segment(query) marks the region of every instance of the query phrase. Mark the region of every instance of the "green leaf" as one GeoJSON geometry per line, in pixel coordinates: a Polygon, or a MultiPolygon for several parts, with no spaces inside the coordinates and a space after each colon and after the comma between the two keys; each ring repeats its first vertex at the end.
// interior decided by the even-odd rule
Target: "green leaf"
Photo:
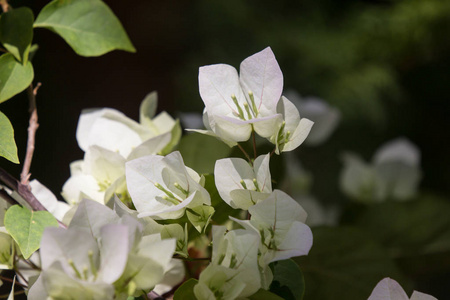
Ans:
{"type": "Polygon", "coordinates": [[[365,229],[385,247],[389,250],[389,253],[398,260],[405,269],[408,274],[420,273],[447,270],[450,266],[450,261],[447,259],[450,255],[450,220],[447,215],[450,210],[450,204],[446,199],[442,199],[426,196],[413,201],[403,202],[387,202],[369,206],[365,211],[361,212],[355,222],[358,227],[365,229]]]}
{"type": "Polygon", "coordinates": [[[200,173],[213,173],[214,171],[215,162],[219,159],[227,157],[230,154],[231,150],[227,145],[213,137],[197,133],[192,133],[182,137],[178,149],[182,154],[185,164],[200,173]]]}
{"type": "Polygon", "coordinates": [[[283,300],[283,298],[282,298],[277,295],[272,293],[272,292],[262,289],[261,289],[251,296],[247,297],[248,299],[253,300],[283,300]]]}
{"type": "Polygon", "coordinates": [[[18,164],[19,160],[17,154],[17,149],[16,144],[14,138],[14,130],[8,118],[0,111],[0,156],[4,157],[14,163],[18,164]]]}
{"type": "Polygon", "coordinates": [[[322,227],[313,229],[314,245],[308,255],[294,259],[299,265],[304,275],[306,284],[305,299],[319,299],[323,300],[340,299],[367,299],[376,285],[382,278],[389,277],[395,279],[408,291],[409,283],[404,277],[386,251],[365,232],[356,228],[348,227],[342,227],[330,228],[322,227]]]}
{"type": "Polygon", "coordinates": [[[32,10],[26,7],[19,7],[21,8],[14,9],[2,14],[0,18],[0,41],[7,50],[19,61],[25,65],[28,60],[28,56],[33,36],[33,24],[34,18],[32,10]]]}
{"type": "Polygon", "coordinates": [[[175,291],[173,300],[194,300],[198,298],[196,298],[193,290],[195,285],[198,283],[198,280],[191,278],[185,282],[175,291]]]}
{"type": "Polygon", "coordinates": [[[241,211],[242,210],[234,209],[225,202],[220,196],[215,185],[214,175],[208,174],[210,175],[204,175],[205,179],[205,188],[210,195],[211,199],[211,205],[215,208],[215,212],[212,218],[215,223],[220,225],[224,223],[229,220],[229,216],[238,217],[241,211]]]}
{"type": "Polygon", "coordinates": [[[210,222],[211,218],[215,211],[213,207],[211,206],[201,205],[203,206],[198,206],[193,208],[187,209],[186,212],[188,218],[191,223],[196,229],[199,233],[201,233],[205,232],[207,227],[210,222]]]}
{"type": "Polygon", "coordinates": [[[23,65],[16,60],[12,54],[6,53],[0,57],[0,103],[4,102],[25,89],[30,85],[33,79],[34,75],[32,64],[30,63],[23,65]]]}
{"type": "Polygon", "coordinates": [[[299,300],[303,299],[304,294],[305,290],[305,284],[303,275],[299,267],[292,259],[273,262],[272,266],[274,278],[270,287],[270,291],[280,296],[286,300],[299,300]]]}
{"type": "Polygon", "coordinates": [[[0,270],[3,269],[12,269],[14,265],[14,242],[11,236],[5,233],[1,232],[0,233],[0,270]]]}
{"type": "Polygon", "coordinates": [[[120,22],[114,14],[106,4],[99,0],[54,0],[45,6],[38,16],[34,24],[34,27],[46,28],[53,31],[62,37],[72,48],[76,53],[82,56],[99,56],[116,49],[132,52],[136,51],[128,37],[120,22]]]}
{"type": "Polygon", "coordinates": [[[39,249],[40,242],[43,232],[46,227],[58,227],[58,223],[51,213],[44,211],[36,211],[38,212],[31,211],[26,208],[16,205],[14,205],[8,209],[5,215],[5,227],[9,234],[11,235],[18,245],[25,259],[29,258],[35,251],[39,249]]]}

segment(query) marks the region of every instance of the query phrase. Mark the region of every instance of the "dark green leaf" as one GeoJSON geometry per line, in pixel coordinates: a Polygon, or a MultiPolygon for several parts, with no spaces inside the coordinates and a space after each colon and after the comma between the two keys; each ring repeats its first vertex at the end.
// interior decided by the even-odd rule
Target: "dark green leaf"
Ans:
{"type": "Polygon", "coordinates": [[[26,208],[16,205],[14,205],[8,209],[5,215],[4,225],[9,234],[11,235],[18,245],[25,259],[29,258],[35,251],[39,249],[41,239],[43,232],[46,227],[58,227],[58,223],[52,214],[46,211],[36,211],[38,212],[31,211],[26,208]]]}
{"type": "Polygon", "coordinates": [[[186,165],[192,168],[199,173],[213,173],[216,160],[227,157],[230,154],[231,150],[227,145],[213,137],[197,133],[192,133],[182,137],[178,147],[178,149],[181,153],[184,161],[186,165]]]}
{"type": "Polygon", "coordinates": [[[0,103],[5,101],[27,88],[31,83],[34,76],[34,72],[31,63],[27,63],[26,65],[23,65],[16,60],[12,54],[8,53],[0,56],[0,103]]]}
{"type": "Polygon", "coordinates": [[[18,164],[19,160],[17,154],[17,149],[16,144],[14,138],[14,131],[12,126],[8,118],[0,111],[0,156],[4,157],[14,163],[18,164]]]}
{"type": "Polygon", "coordinates": [[[17,60],[22,62],[25,66],[28,60],[28,56],[33,36],[33,23],[34,19],[33,12],[28,7],[19,7],[21,8],[14,9],[2,14],[0,18],[0,41],[3,45],[17,60]]]}
{"type": "Polygon", "coordinates": [[[450,204],[447,200],[430,197],[424,197],[414,201],[402,202],[387,202],[369,206],[365,211],[360,214],[356,220],[356,223],[359,227],[364,228],[374,237],[380,241],[389,251],[392,257],[397,258],[407,270],[409,274],[417,271],[446,270],[450,265],[448,258],[450,255],[450,218],[447,217],[450,210],[450,204]]]}
{"type": "Polygon", "coordinates": [[[304,280],[303,275],[299,267],[292,259],[273,262],[272,269],[274,277],[273,281],[270,287],[270,291],[280,296],[286,300],[299,300],[303,299],[304,294],[305,290],[305,284],[304,280]]]}
{"type": "Polygon", "coordinates": [[[54,0],[45,6],[40,13],[35,21],[34,26],[49,29],[61,36],[72,48],[78,54],[82,56],[99,56],[116,49],[135,52],[135,48],[132,44],[118,19],[106,4],[99,0],[54,0]]]}
{"type": "Polygon", "coordinates": [[[193,289],[194,287],[198,282],[198,280],[191,278],[185,282],[175,291],[173,300],[193,300],[197,299],[195,296],[193,289]]]}
{"type": "Polygon", "coordinates": [[[247,297],[248,299],[253,300],[282,300],[284,299],[280,297],[273,293],[263,289],[261,289],[251,296],[247,297]]]}
{"type": "Polygon", "coordinates": [[[367,299],[378,282],[385,277],[391,277],[400,283],[408,291],[408,283],[388,254],[380,245],[368,237],[367,233],[356,228],[349,227],[323,228],[313,228],[314,244],[308,255],[294,259],[299,265],[304,275],[306,284],[305,299],[319,299],[323,300],[342,299],[367,299]]]}
{"type": "Polygon", "coordinates": [[[211,205],[215,208],[215,212],[212,219],[216,224],[222,224],[228,220],[229,220],[229,216],[237,217],[242,210],[234,209],[225,202],[220,196],[215,185],[214,175],[205,175],[205,189],[209,192],[211,199],[211,205]]]}

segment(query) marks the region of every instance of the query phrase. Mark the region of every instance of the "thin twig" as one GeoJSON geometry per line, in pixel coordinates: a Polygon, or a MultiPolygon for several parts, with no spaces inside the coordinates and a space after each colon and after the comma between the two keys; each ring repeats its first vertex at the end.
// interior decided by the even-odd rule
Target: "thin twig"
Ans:
{"type": "Polygon", "coordinates": [[[20,286],[22,287],[26,287],[26,286],[17,281],[15,281],[12,279],[4,276],[0,276],[0,279],[4,281],[6,281],[12,283],[14,282],[15,284],[20,286]]]}
{"type": "Polygon", "coordinates": [[[10,7],[7,0],[0,0],[0,5],[2,8],[3,12],[8,12],[10,9],[10,7]]]}
{"type": "Polygon", "coordinates": [[[33,90],[33,86],[31,83],[27,90],[29,99],[29,107],[30,117],[28,131],[28,137],[26,154],[21,175],[20,174],[21,183],[28,186],[30,175],[31,177],[30,170],[31,164],[35,147],[35,135],[38,128],[39,127],[36,103],[36,98],[37,92],[42,83],[38,83],[36,87],[33,90]]]}
{"type": "MultiPolygon", "coordinates": [[[[27,202],[34,211],[48,211],[32,193],[28,188],[28,186],[21,183],[16,179],[0,167],[0,179],[6,186],[15,191],[27,202]]],[[[58,222],[60,227],[67,228],[67,226],[58,220],[58,222]]]]}
{"type": "Polygon", "coordinates": [[[254,159],[258,158],[257,157],[256,144],[256,137],[255,132],[256,131],[252,130],[252,139],[253,143],[254,159]]]}
{"type": "Polygon", "coordinates": [[[13,205],[18,203],[17,202],[17,201],[10,196],[1,186],[0,188],[0,198],[4,199],[7,202],[13,205]]]}
{"type": "MultiPolygon", "coordinates": [[[[24,294],[25,292],[25,290],[21,290],[21,291],[14,292],[15,297],[17,295],[24,294]]],[[[0,299],[5,299],[9,298],[9,295],[11,294],[6,294],[4,295],[0,295],[0,299]]]]}
{"type": "Polygon", "coordinates": [[[165,298],[156,293],[157,292],[152,291],[151,292],[147,294],[147,296],[149,299],[156,300],[165,300],[165,298]]]}
{"type": "Polygon", "coordinates": [[[26,279],[21,273],[18,269],[16,269],[14,270],[19,277],[26,283],[26,286],[28,286],[28,280],[26,280],[26,279]]]}
{"type": "Polygon", "coordinates": [[[240,144],[237,144],[237,145],[239,148],[243,153],[249,162],[251,166],[252,165],[252,161],[250,156],[249,155],[243,148],[240,144]]]}

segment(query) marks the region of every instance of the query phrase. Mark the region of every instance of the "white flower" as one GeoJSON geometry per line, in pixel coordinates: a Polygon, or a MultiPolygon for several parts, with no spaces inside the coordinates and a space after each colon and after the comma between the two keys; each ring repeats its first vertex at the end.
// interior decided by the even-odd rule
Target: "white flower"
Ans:
{"type": "Polygon", "coordinates": [[[200,275],[198,284],[194,288],[194,293],[199,300],[214,299],[232,300],[241,297],[246,297],[251,295],[258,291],[261,286],[261,282],[257,260],[259,240],[256,234],[240,229],[227,232],[224,226],[213,226],[213,251],[211,263],[200,275]]]}
{"type": "Polygon", "coordinates": [[[291,151],[295,149],[305,141],[314,123],[306,118],[300,118],[300,114],[294,104],[287,99],[286,97],[282,96],[281,101],[278,102],[277,108],[277,112],[283,116],[283,122],[278,130],[270,137],[270,141],[276,145],[276,153],[279,154],[283,152],[291,151]]]}
{"type": "Polygon", "coordinates": [[[139,217],[152,216],[160,218],[175,219],[180,218],[184,213],[186,207],[195,207],[204,204],[210,205],[211,202],[209,194],[203,187],[204,181],[204,177],[200,177],[196,172],[185,166],[180,153],[177,151],[166,156],[152,155],[139,158],[126,163],[126,180],[129,193],[136,208],[139,213],[139,217]]]}
{"type": "Polygon", "coordinates": [[[374,289],[368,299],[369,300],[436,300],[438,299],[430,295],[415,291],[414,291],[410,299],[401,286],[394,280],[390,278],[385,278],[379,282],[374,289]]]}
{"type": "Polygon", "coordinates": [[[312,146],[316,146],[321,144],[327,140],[339,124],[341,117],[340,111],[335,107],[329,105],[328,103],[321,99],[316,97],[302,97],[297,93],[293,91],[288,91],[286,94],[291,101],[298,109],[301,115],[314,122],[314,126],[305,141],[305,144],[312,146]]]}
{"type": "Polygon", "coordinates": [[[173,119],[165,112],[160,113],[159,115],[152,119],[156,110],[157,97],[156,92],[148,94],[141,104],[140,111],[140,123],[136,122],[117,110],[108,108],[83,110],[79,119],[76,135],[78,143],[81,149],[85,151],[91,146],[96,145],[111,151],[120,153],[124,157],[130,159],[145,155],[154,154],[161,152],[168,152],[178,141],[181,135],[181,129],[178,122],[173,119]]]}
{"type": "Polygon", "coordinates": [[[62,201],[58,201],[56,197],[48,188],[43,185],[37,180],[32,180],[30,183],[31,190],[33,194],[46,209],[55,216],[55,218],[62,222],[65,214],[69,211],[70,207],[67,203],[62,201]]]}
{"type": "Polygon", "coordinates": [[[66,182],[63,187],[62,195],[66,201],[73,205],[78,203],[85,198],[93,200],[103,204],[107,202],[112,193],[107,191],[111,186],[115,187],[114,183],[122,178],[125,173],[125,158],[118,153],[103,148],[98,146],[90,146],[87,150],[83,161],[78,161],[71,164],[71,176],[66,182]]]}
{"type": "Polygon", "coordinates": [[[207,129],[213,134],[231,146],[239,142],[248,140],[253,129],[261,136],[265,138],[270,138],[280,126],[282,116],[276,112],[276,107],[281,95],[283,87],[283,75],[272,51],[269,47],[243,60],[240,66],[240,77],[234,67],[224,64],[209,65],[199,68],[199,82],[200,94],[205,106],[204,122],[207,129]]]}
{"type": "Polygon", "coordinates": [[[272,191],[271,178],[269,166],[270,154],[257,157],[251,167],[246,160],[239,158],[227,158],[216,161],[214,173],[216,186],[222,199],[233,208],[247,209],[258,202],[268,197],[272,191]]]}
{"type": "Polygon", "coordinates": [[[385,144],[378,149],[373,158],[370,165],[357,156],[352,154],[345,154],[344,159],[345,165],[340,177],[341,187],[345,193],[353,199],[362,202],[380,202],[391,199],[400,200],[400,201],[407,200],[414,196],[421,178],[420,161],[420,152],[415,145],[403,138],[399,138],[385,144]]]}
{"type": "Polygon", "coordinates": [[[250,220],[246,221],[231,218],[248,230],[252,231],[258,235],[261,241],[260,248],[260,266],[264,269],[270,262],[287,259],[296,256],[306,255],[309,251],[312,245],[312,233],[309,227],[305,223],[307,214],[299,204],[287,194],[279,190],[274,190],[274,192],[266,199],[249,208],[249,212],[251,216],[250,220]]]}

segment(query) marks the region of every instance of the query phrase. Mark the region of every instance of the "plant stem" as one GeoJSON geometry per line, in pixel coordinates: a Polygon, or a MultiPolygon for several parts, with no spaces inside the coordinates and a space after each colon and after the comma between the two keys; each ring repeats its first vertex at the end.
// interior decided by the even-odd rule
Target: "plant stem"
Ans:
{"type": "MultiPolygon", "coordinates": [[[[254,159],[258,158],[257,157],[256,144],[256,139],[255,132],[256,131],[252,130],[252,139],[253,143],[254,159]]],[[[252,128],[253,130],[253,125],[252,128]]]]}
{"type": "MultiPolygon", "coordinates": [[[[14,292],[15,297],[17,295],[24,294],[25,292],[24,290],[20,290],[22,291],[14,292]]],[[[0,295],[0,299],[5,299],[9,298],[9,294],[3,294],[5,295],[0,295]]]]}
{"type": "Polygon", "coordinates": [[[0,0],[0,5],[2,8],[3,12],[8,12],[10,9],[10,7],[7,0],[0,0]]]}
{"type": "Polygon", "coordinates": [[[251,158],[249,155],[243,148],[240,144],[237,144],[237,145],[239,148],[243,153],[249,162],[251,166],[252,164],[253,166],[251,158]]]}
{"type": "Polygon", "coordinates": [[[30,117],[28,131],[28,137],[26,154],[23,167],[22,172],[20,176],[21,180],[21,183],[28,186],[29,182],[30,175],[30,169],[35,147],[35,135],[38,128],[39,127],[36,103],[36,99],[37,91],[41,85],[39,82],[34,89],[32,83],[27,89],[29,100],[29,107],[30,117]]]}
{"type": "MultiPolygon", "coordinates": [[[[47,211],[47,210],[32,193],[28,188],[28,186],[21,183],[0,167],[0,179],[6,186],[15,191],[27,202],[34,211],[47,211]]],[[[67,226],[61,222],[58,221],[60,227],[67,228],[67,226]]],[[[15,203],[20,204],[16,200],[15,203]]]]}
{"type": "MultiPolygon", "coordinates": [[[[6,281],[12,283],[14,282],[14,280],[10,278],[2,276],[0,276],[0,279],[4,281],[6,281]]],[[[15,284],[20,286],[22,287],[26,287],[26,286],[17,281],[15,281],[15,284]]]]}

